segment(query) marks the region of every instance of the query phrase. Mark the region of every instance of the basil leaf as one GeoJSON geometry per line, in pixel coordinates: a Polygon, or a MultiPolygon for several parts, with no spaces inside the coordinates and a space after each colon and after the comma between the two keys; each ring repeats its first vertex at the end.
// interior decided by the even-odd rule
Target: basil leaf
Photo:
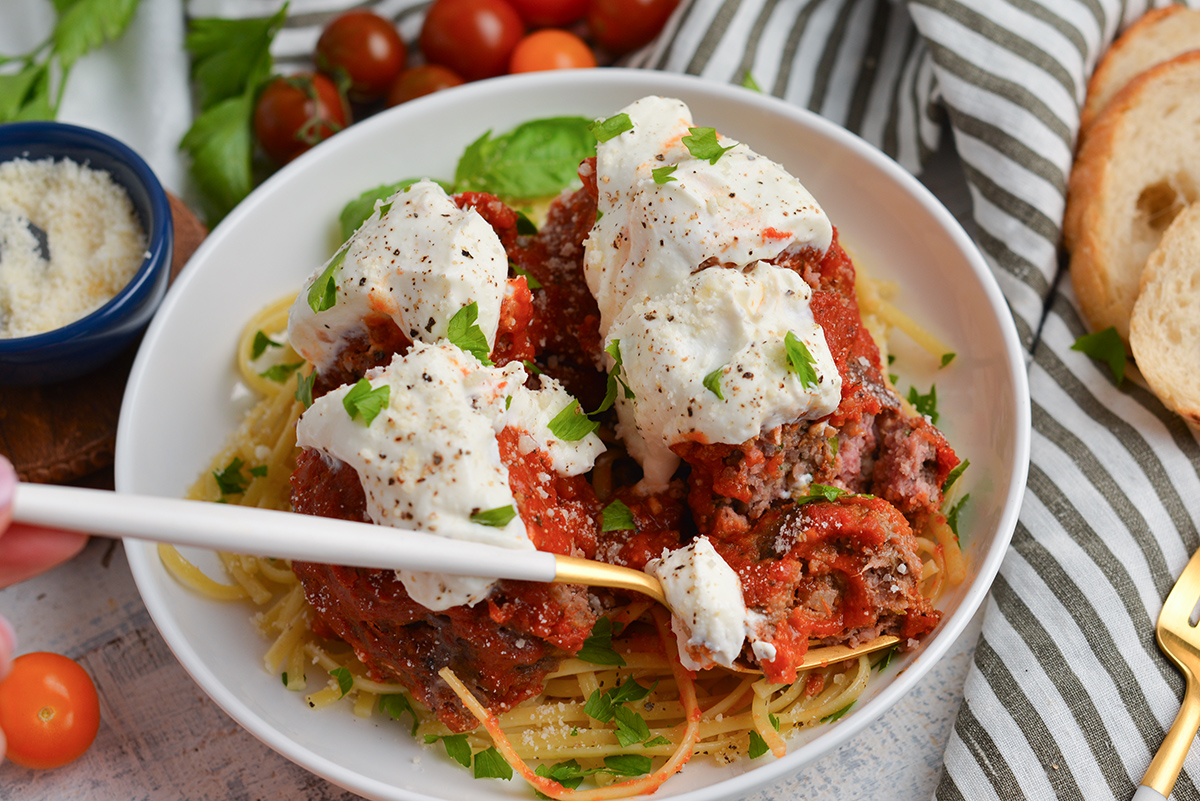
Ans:
{"type": "Polygon", "coordinates": [[[948,473],[947,477],[942,486],[942,493],[945,495],[969,466],[970,462],[969,459],[961,462],[957,465],[948,473]]]}
{"type": "Polygon", "coordinates": [[[345,243],[331,259],[309,289],[306,301],[315,314],[333,308],[336,303],[337,284],[335,277],[335,273],[342,263],[349,248],[349,243],[345,243]]]}
{"type": "Polygon", "coordinates": [[[645,742],[650,736],[649,726],[641,715],[635,711],[625,706],[619,706],[615,708],[616,736],[621,746],[626,747],[645,742]]]}
{"type": "Polygon", "coordinates": [[[602,509],[602,531],[627,530],[636,530],[636,525],[630,508],[623,502],[619,500],[615,500],[602,509]]]}
{"type": "Polygon", "coordinates": [[[831,714],[820,719],[822,723],[834,722],[842,718],[854,706],[855,702],[851,701],[850,703],[831,714]]]}
{"type": "Polygon", "coordinates": [[[329,672],[336,681],[342,698],[353,688],[354,680],[352,675],[348,669],[344,667],[339,667],[329,672]]]}
{"type": "Polygon", "coordinates": [[[252,351],[251,356],[252,360],[256,360],[261,357],[268,347],[281,348],[282,344],[275,341],[268,337],[262,330],[256,332],[252,346],[252,351]]]}
{"type": "Polygon", "coordinates": [[[723,146],[719,144],[715,129],[710,127],[697,128],[690,126],[688,136],[681,137],[682,142],[694,158],[702,160],[708,160],[711,165],[715,165],[724,153],[737,145],[723,146]]]}
{"type": "Polygon", "coordinates": [[[626,664],[620,654],[616,653],[612,646],[613,628],[612,623],[607,617],[599,617],[594,625],[591,634],[585,641],[576,656],[580,659],[596,664],[622,666],[626,664]]]}
{"type": "Polygon", "coordinates": [[[282,383],[302,366],[306,363],[301,361],[299,362],[274,365],[266,370],[258,374],[259,376],[278,383],[282,383]]]}
{"type": "Polygon", "coordinates": [[[627,113],[620,113],[602,121],[597,121],[590,124],[589,129],[597,142],[602,143],[607,141],[622,133],[633,129],[633,122],[627,113]]]}
{"type": "MultiPolygon", "coordinates": [[[[343,240],[350,238],[374,212],[377,201],[386,200],[398,192],[422,180],[421,178],[409,178],[390,184],[382,185],[364,192],[344,206],[339,215],[339,220],[343,240]]],[[[448,194],[452,190],[451,186],[441,181],[436,181],[448,194]]],[[[387,213],[381,207],[381,216],[387,213]]]]}
{"type": "Polygon", "coordinates": [[[478,302],[472,302],[458,311],[448,322],[447,331],[447,338],[450,342],[466,352],[473,354],[483,365],[488,366],[493,364],[489,357],[490,349],[485,336],[477,323],[478,315],[478,302]]]}
{"type": "Polygon", "coordinates": [[[448,755],[464,767],[470,768],[472,753],[466,734],[457,734],[453,735],[425,735],[424,740],[426,744],[431,744],[440,740],[443,744],[448,755]]]}
{"type": "Polygon", "coordinates": [[[936,424],[938,419],[936,385],[933,384],[928,394],[921,395],[915,387],[910,387],[907,399],[909,403],[913,406],[917,413],[928,418],[932,424],[936,424]]]}
{"type": "Polygon", "coordinates": [[[947,366],[955,359],[957,353],[951,352],[942,354],[939,369],[945,368],[947,366]]]}
{"type": "Polygon", "coordinates": [[[790,371],[798,375],[801,385],[806,388],[815,388],[819,382],[814,366],[815,360],[803,341],[797,337],[790,330],[785,336],[784,342],[790,371]]]}
{"type": "Polygon", "coordinates": [[[751,759],[756,759],[766,754],[769,750],[767,744],[758,731],[752,729],[749,733],[750,744],[749,745],[748,754],[751,759]]]}
{"type": "Polygon", "coordinates": [[[750,70],[746,70],[740,86],[762,94],[762,89],[753,76],[750,70]]]}
{"type": "Polygon", "coordinates": [[[618,776],[636,776],[649,773],[652,768],[652,761],[648,756],[637,754],[624,754],[605,757],[604,763],[608,771],[618,776]]]}
{"type": "Polygon", "coordinates": [[[954,534],[957,542],[959,539],[959,533],[958,529],[960,512],[967,501],[970,497],[970,493],[966,493],[959,501],[954,504],[946,514],[947,524],[954,534]]]}
{"type": "Polygon", "coordinates": [[[561,411],[549,422],[548,427],[552,434],[561,439],[568,442],[578,441],[595,432],[599,427],[599,423],[592,420],[582,413],[578,399],[573,401],[561,411]]]}
{"type": "Polygon", "coordinates": [[[294,394],[295,400],[303,404],[306,409],[312,406],[313,402],[313,387],[317,374],[315,369],[307,375],[299,375],[297,383],[297,388],[294,394]]]}
{"type": "Polygon", "coordinates": [[[720,380],[727,366],[723,365],[706,375],[703,381],[703,385],[719,399],[723,401],[724,399],[721,389],[720,380]]]}
{"type": "Polygon", "coordinates": [[[809,485],[807,494],[795,498],[795,504],[800,505],[810,502],[822,500],[831,502],[843,496],[850,495],[848,491],[837,487],[821,484],[813,483],[809,485]]]}
{"type": "Polygon", "coordinates": [[[1071,349],[1079,351],[1092,358],[1107,363],[1115,381],[1118,386],[1123,382],[1126,363],[1126,353],[1124,344],[1115,328],[1110,326],[1104,330],[1082,336],[1072,345],[1071,349]]]}
{"type": "Polygon", "coordinates": [[[410,715],[412,719],[412,736],[416,736],[419,723],[418,715],[408,698],[401,693],[381,695],[379,699],[379,711],[386,714],[394,720],[399,721],[403,715],[410,715]]]}
{"type": "Polygon", "coordinates": [[[542,284],[538,279],[531,275],[528,271],[512,262],[508,263],[513,273],[519,276],[525,277],[527,285],[530,290],[536,290],[542,288],[542,284]]]}
{"type": "Polygon", "coordinates": [[[578,163],[595,153],[595,141],[589,130],[589,120],[581,117],[555,117],[529,121],[493,139],[490,130],[467,147],[456,168],[454,187],[456,192],[472,191],[487,192],[509,199],[545,197],[556,194],[577,180],[578,163]]]}
{"type": "Polygon", "coordinates": [[[390,400],[390,388],[387,384],[374,389],[367,379],[363,378],[358,381],[343,398],[343,405],[353,421],[361,416],[363,425],[369,426],[390,400]]]}
{"type": "Polygon", "coordinates": [[[241,474],[241,469],[245,463],[241,458],[235,457],[225,468],[219,471],[212,472],[222,495],[231,495],[244,493],[250,482],[241,474]]]}
{"type": "Polygon", "coordinates": [[[676,171],[678,165],[670,165],[658,168],[652,170],[652,177],[656,184],[663,185],[669,182],[678,180],[671,175],[676,171]]]}
{"type": "Polygon", "coordinates": [[[474,768],[474,778],[478,779],[485,778],[499,778],[505,780],[511,780],[513,773],[513,769],[505,760],[494,746],[491,746],[475,755],[474,768]]]}
{"type": "Polygon", "coordinates": [[[504,527],[516,517],[517,513],[513,506],[511,504],[504,506],[484,511],[475,512],[470,515],[470,521],[482,525],[500,528],[504,527]]]}

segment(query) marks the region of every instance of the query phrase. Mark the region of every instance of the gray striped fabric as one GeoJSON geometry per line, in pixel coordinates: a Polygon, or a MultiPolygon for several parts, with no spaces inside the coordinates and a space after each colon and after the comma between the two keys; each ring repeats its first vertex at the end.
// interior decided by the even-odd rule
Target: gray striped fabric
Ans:
{"type": "MultiPolygon", "coordinates": [[[[1155,647],[1153,628],[1162,600],[1200,540],[1200,445],[1195,434],[1132,380],[1116,386],[1106,368],[1070,348],[1086,330],[1058,254],[1064,196],[1087,78],[1112,38],[1148,7],[1137,0],[787,0],[684,0],[657,41],[625,60],[629,65],[694,74],[740,84],[748,73],[766,91],[824,115],[861,136],[919,174],[948,127],[968,182],[973,208],[973,234],[1007,297],[1022,340],[1029,350],[1033,416],[1032,461],[1026,499],[1013,543],[987,605],[983,631],[946,757],[938,799],[1129,799],[1179,707],[1183,680],[1155,647]]],[[[305,59],[334,0],[293,0],[291,20],[276,48],[280,59],[305,59]]],[[[376,5],[414,39],[424,3],[383,0],[376,5]]],[[[1194,749],[1172,797],[1199,799],[1200,753],[1194,749]]],[[[238,0],[239,14],[263,14],[278,6],[276,0],[238,0]]],[[[231,10],[222,0],[191,0],[193,16],[231,10]]]]}

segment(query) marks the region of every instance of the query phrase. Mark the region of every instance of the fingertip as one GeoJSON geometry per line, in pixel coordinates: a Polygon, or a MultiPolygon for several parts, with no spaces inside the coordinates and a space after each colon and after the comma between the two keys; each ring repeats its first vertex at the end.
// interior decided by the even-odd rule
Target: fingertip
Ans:
{"type": "MultiPolygon", "coordinates": [[[[0,615],[0,680],[8,675],[18,644],[16,632],[9,621],[4,616],[0,615]]],[[[0,756],[4,754],[3,740],[0,740],[0,756]]]]}

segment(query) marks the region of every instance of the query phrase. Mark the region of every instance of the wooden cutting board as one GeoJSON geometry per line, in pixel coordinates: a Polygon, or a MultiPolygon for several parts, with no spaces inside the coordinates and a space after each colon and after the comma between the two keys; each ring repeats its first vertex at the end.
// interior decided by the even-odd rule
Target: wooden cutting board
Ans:
{"type": "MultiPolygon", "coordinates": [[[[94,372],[66,382],[36,387],[0,387],[0,451],[12,461],[21,480],[29,482],[58,483],[73,481],[110,466],[114,456],[116,427],[124,388],[141,338],[112,362],[94,372]]],[[[174,227],[172,278],[176,277],[207,234],[207,230],[193,212],[174,195],[169,195],[174,227]]]]}

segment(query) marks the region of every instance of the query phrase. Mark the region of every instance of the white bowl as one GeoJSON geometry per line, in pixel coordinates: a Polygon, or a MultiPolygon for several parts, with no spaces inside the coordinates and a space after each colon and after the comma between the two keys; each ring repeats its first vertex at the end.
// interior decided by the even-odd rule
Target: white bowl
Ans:
{"type": "MultiPolygon", "coordinates": [[[[963,630],[989,589],[1015,527],[1028,461],[1029,405],[1023,358],[1005,301],[979,253],[955,220],[918,181],[860,139],[811,113],[745,89],[656,72],[602,69],[538,74],[490,80],[424,98],[359,123],[306,154],[266,182],[211,233],[170,292],[145,337],[133,368],[120,417],[116,455],[117,491],[180,497],[208,463],[251,402],[232,367],[235,341],[243,322],[264,303],[299,289],[302,281],[338,245],[338,214],[345,202],[371,187],[418,175],[450,178],[463,148],[489,128],[498,133],[529,119],[557,115],[607,116],[648,93],[679,97],[689,104],[698,125],[713,126],[783,164],[805,184],[827,211],[860,267],[900,285],[899,305],[957,351],[955,362],[944,371],[900,342],[896,371],[923,390],[936,380],[943,431],[971,466],[962,479],[972,494],[961,530],[969,566],[968,579],[943,597],[944,620],[923,644],[873,681],[851,715],[793,737],[788,755],[720,766],[699,758],[663,786],[657,796],[696,800],[732,797],[795,772],[867,727],[922,678],[963,630]]],[[[523,782],[477,781],[441,753],[414,743],[403,726],[375,717],[364,722],[342,706],[315,712],[261,667],[265,643],[249,624],[246,606],[211,602],[187,590],[164,571],[151,544],[127,541],[128,561],[144,601],[167,643],[198,684],[234,719],[283,755],[340,786],[376,799],[531,798],[523,782]]]]}

